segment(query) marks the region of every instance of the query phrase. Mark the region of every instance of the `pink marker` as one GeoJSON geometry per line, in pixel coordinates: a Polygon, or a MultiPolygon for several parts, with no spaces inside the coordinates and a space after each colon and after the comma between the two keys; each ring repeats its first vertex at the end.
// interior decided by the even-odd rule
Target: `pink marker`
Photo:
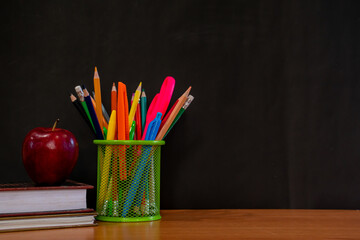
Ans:
{"type": "Polygon", "coordinates": [[[167,77],[166,77],[161,87],[160,91],[161,92],[156,95],[151,103],[147,113],[145,127],[142,137],[142,140],[145,140],[145,138],[147,130],[149,123],[155,119],[158,112],[162,113],[162,117],[164,116],[167,109],[169,105],[173,92],[175,85],[175,80],[173,77],[169,76],[167,77]]]}

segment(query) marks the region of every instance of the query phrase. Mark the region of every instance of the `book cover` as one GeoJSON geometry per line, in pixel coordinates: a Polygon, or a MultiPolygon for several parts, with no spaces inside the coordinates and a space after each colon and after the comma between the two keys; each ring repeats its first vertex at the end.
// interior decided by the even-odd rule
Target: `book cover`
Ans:
{"type": "Polygon", "coordinates": [[[47,229],[62,228],[75,227],[94,226],[98,225],[95,222],[95,217],[97,213],[94,211],[89,212],[66,213],[56,214],[51,214],[22,216],[18,216],[4,217],[0,218],[0,232],[19,231],[32,230],[47,229]]]}
{"type": "Polygon", "coordinates": [[[49,190],[70,189],[91,189],[95,188],[91,185],[71,180],[66,180],[63,184],[56,186],[38,186],[31,182],[21,183],[10,183],[0,184],[0,192],[5,191],[16,191],[37,190],[49,190]]]}
{"type": "Polygon", "coordinates": [[[57,186],[37,186],[33,183],[22,183],[0,184],[0,214],[14,214],[31,213],[32,216],[35,212],[62,211],[87,209],[86,195],[88,189],[93,189],[94,187],[90,185],[70,180],[67,180],[63,185],[57,186]]]}
{"type": "Polygon", "coordinates": [[[66,214],[85,213],[91,213],[95,212],[95,210],[91,208],[88,208],[84,209],[67,210],[57,211],[49,211],[35,212],[31,212],[13,213],[4,213],[0,214],[0,220],[4,218],[19,217],[33,216],[48,215],[66,214]]]}

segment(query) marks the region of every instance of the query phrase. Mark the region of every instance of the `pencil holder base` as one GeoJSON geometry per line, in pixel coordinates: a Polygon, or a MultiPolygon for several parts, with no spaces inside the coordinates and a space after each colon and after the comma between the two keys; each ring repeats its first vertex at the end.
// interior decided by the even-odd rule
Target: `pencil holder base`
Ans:
{"type": "Polygon", "coordinates": [[[128,218],[114,217],[98,216],[97,215],[96,220],[102,221],[115,222],[140,222],[153,221],[160,220],[161,218],[161,216],[159,215],[155,216],[147,217],[139,217],[135,218],[135,217],[128,218]]]}

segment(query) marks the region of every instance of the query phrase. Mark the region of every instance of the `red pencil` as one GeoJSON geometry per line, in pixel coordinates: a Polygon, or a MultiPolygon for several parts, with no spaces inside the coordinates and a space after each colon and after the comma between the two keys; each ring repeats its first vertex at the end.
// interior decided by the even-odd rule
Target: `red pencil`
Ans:
{"type": "Polygon", "coordinates": [[[141,140],[141,132],[142,134],[141,123],[142,125],[141,118],[140,103],[140,99],[139,101],[139,104],[137,106],[136,113],[135,113],[136,129],[136,138],[137,140],[141,140]]]}

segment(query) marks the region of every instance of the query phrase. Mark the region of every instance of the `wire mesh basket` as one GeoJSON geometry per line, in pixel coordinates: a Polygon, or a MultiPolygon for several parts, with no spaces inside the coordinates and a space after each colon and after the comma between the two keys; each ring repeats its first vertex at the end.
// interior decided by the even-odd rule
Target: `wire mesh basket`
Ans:
{"type": "Polygon", "coordinates": [[[96,208],[98,215],[96,219],[102,221],[126,222],[152,221],[161,219],[160,212],[160,159],[161,145],[165,145],[165,141],[108,140],[94,140],[94,144],[98,145],[98,162],[97,185],[97,199],[96,208]]]}

